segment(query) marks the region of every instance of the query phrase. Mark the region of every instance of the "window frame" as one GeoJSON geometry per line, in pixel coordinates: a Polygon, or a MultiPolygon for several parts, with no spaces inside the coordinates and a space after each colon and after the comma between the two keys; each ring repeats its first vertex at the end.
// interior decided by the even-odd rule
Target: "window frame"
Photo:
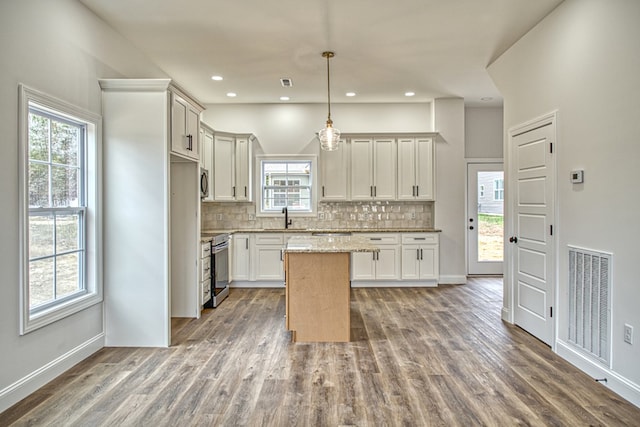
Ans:
{"type": "Polygon", "coordinates": [[[317,214],[317,184],[318,180],[317,167],[317,155],[261,155],[256,157],[256,161],[255,165],[256,171],[255,175],[256,179],[255,185],[259,192],[256,209],[256,216],[261,217],[278,217],[282,215],[281,210],[274,211],[272,210],[264,210],[264,205],[263,200],[264,196],[263,179],[263,162],[273,163],[280,162],[284,163],[299,162],[308,162],[311,164],[310,175],[310,190],[311,194],[310,201],[310,211],[301,211],[289,210],[289,216],[306,217],[315,217],[317,214]]]}
{"type": "Polygon", "coordinates": [[[101,132],[102,120],[101,116],[21,84],[19,84],[19,124],[18,133],[19,155],[19,213],[20,293],[20,335],[26,334],[102,302],[103,298],[102,273],[102,248],[101,181],[101,132]],[[32,107],[44,116],[78,124],[84,127],[84,143],[78,154],[84,158],[83,185],[79,190],[84,198],[84,206],[72,207],[29,208],[29,115],[32,107]],[[63,214],[81,213],[81,225],[78,238],[82,240],[83,253],[79,274],[84,280],[84,289],[54,301],[31,308],[29,274],[30,254],[29,215],[38,212],[42,213],[63,214]]]}

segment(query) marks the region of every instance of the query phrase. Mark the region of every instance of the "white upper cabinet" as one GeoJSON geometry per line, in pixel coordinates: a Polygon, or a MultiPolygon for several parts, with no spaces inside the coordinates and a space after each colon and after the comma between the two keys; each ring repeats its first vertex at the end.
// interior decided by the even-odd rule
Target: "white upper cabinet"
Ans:
{"type": "Polygon", "coordinates": [[[395,138],[354,138],[350,140],[351,154],[351,200],[396,200],[396,190],[397,150],[395,138]]]}
{"type": "Polygon", "coordinates": [[[374,179],[373,186],[374,184],[373,198],[376,200],[396,200],[397,148],[395,139],[391,138],[385,139],[374,139],[374,160],[375,160],[373,173],[374,179]]]}
{"type": "Polygon", "coordinates": [[[349,147],[344,140],[340,140],[339,149],[334,151],[329,151],[321,150],[320,157],[321,179],[320,198],[325,201],[344,201],[349,200],[349,196],[348,191],[349,187],[348,183],[349,173],[349,147]]]}
{"type": "Polygon", "coordinates": [[[252,155],[252,142],[250,136],[237,136],[235,143],[235,201],[252,201],[252,155]]]}
{"type": "Polygon", "coordinates": [[[186,98],[175,92],[171,93],[171,151],[175,154],[195,160],[200,160],[199,133],[200,113],[202,110],[197,106],[189,102],[186,98]]]}
{"type": "Polygon", "coordinates": [[[435,200],[434,187],[434,149],[433,138],[399,138],[397,143],[398,145],[398,169],[397,173],[398,179],[398,200],[435,200]]]}
{"type": "Polygon", "coordinates": [[[214,142],[213,165],[213,180],[213,201],[253,201],[252,185],[253,181],[253,155],[255,139],[252,135],[237,135],[221,133],[215,133],[214,142]]]}
{"type": "Polygon", "coordinates": [[[235,138],[231,136],[216,134],[214,140],[214,172],[213,170],[214,179],[213,192],[215,201],[235,201],[235,138]]]}
{"type": "Polygon", "coordinates": [[[351,176],[351,200],[371,200],[373,197],[373,138],[354,138],[349,141],[351,156],[350,162],[351,176]]]}

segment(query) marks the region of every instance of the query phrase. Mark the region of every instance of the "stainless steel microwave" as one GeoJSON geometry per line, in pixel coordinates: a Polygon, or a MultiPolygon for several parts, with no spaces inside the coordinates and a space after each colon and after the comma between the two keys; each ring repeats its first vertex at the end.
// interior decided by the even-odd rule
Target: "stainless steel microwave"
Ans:
{"type": "Polygon", "coordinates": [[[208,170],[204,168],[200,168],[200,195],[201,199],[207,198],[209,195],[209,172],[208,170]]]}

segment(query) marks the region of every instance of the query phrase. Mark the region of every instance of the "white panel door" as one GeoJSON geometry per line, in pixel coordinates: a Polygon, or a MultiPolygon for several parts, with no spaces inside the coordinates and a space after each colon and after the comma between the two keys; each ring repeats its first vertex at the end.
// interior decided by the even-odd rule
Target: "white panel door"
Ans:
{"type": "Polygon", "coordinates": [[[515,202],[515,234],[508,240],[515,246],[512,252],[513,260],[514,320],[517,325],[551,346],[554,334],[553,323],[551,317],[555,291],[554,268],[554,239],[552,227],[552,221],[554,213],[554,191],[555,173],[553,163],[552,145],[555,137],[555,121],[549,120],[532,129],[521,133],[512,133],[509,140],[512,145],[514,166],[514,189],[513,193],[515,202]]]}

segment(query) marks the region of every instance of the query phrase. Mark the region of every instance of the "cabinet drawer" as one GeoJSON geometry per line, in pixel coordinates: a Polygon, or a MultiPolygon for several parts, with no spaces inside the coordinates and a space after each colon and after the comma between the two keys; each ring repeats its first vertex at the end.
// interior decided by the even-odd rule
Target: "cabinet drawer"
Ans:
{"type": "Polygon", "coordinates": [[[207,302],[211,299],[211,288],[209,282],[203,282],[199,285],[201,286],[202,302],[203,304],[207,302]]]}
{"type": "Polygon", "coordinates": [[[368,239],[370,243],[375,245],[392,244],[399,244],[399,235],[396,233],[362,233],[361,236],[368,239]]]}
{"type": "Polygon", "coordinates": [[[438,233],[403,233],[402,236],[402,244],[434,244],[438,243],[438,233]]]}
{"type": "Polygon", "coordinates": [[[277,244],[281,245],[284,244],[284,238],[283,234],[280,233],[276,234],[256,234],[255,241],[255,245],[270,245],[277,244]]]}
{"type": "Polygon", "coordinates": [[[211,276],[211,262],[210,258],[205,258],[201,260],[200,277],[200,281],[204,281],[210,278],[211,276]]]}
{"type": "Polygon", "coordinates": [[[201,258],[206,258],[210,257],[211,253],[211,241],[204,243],[201,243],[201,258]]]}

